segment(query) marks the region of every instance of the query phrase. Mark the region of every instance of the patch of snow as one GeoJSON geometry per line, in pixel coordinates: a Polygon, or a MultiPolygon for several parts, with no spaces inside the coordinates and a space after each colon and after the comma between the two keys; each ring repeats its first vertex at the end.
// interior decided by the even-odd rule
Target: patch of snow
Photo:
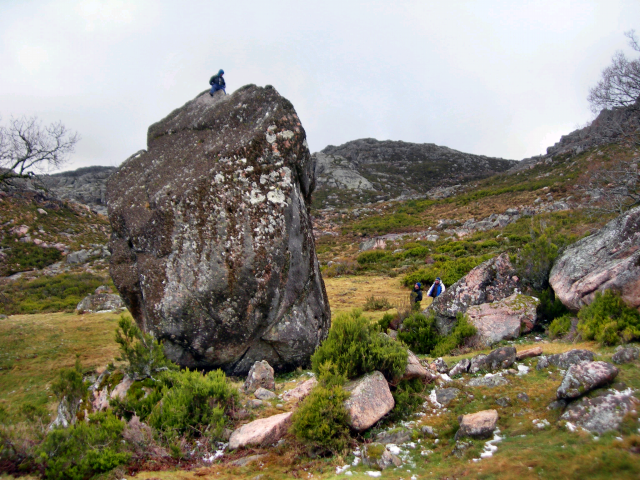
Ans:
{"type": "Polygon", "coordinates": [[[448,382],[452,381],[452,380],[446,373],[444,374],[440,374],[440,377],[443,381],[448,382]]]}
{"type": "Polygon", "coordinates": [[[358,466],[358,464],[359,464],[361,460],[360,457],[355,457],[352,463],[353,468],[354,467],[358,466]]]}
{"type": "Polygon", "coordinates": [[[350,465],[345,465],[341,467],[336,467],[336,475],[338,475],[344,472],[350,468],[350,465]]]}
{"type": "Polygon", "coordinates": [[[436,390],[434,389],[430,392],[429,399],[432,403],[434,405],[438,408],[440,408],[443,406],[437,401],[436,390]]]}
{"type": "Polygon", "coordinates": [[[382,473],[378,471],[366,471],[365,474],[371,477],[381,477],[382,473]]]}
{"type": "Polygon", "coordinates": [[[518,365],[518,374],[516,375],[521,376],[526,375],[529,371],[530,367],[529,367],[525,365],[518,365]]]}
{"type": "Polygon", "coordinates": [[[397,445],[393,444],[387,444],[387,450],[391,453],[395,455],[400,455],[402,451],[397,445]]]}

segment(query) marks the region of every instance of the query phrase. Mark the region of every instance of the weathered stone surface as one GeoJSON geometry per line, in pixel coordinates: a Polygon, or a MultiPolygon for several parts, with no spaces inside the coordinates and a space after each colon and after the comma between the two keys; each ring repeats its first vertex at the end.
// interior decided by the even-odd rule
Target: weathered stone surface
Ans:
{"type": "Polygon", "coordinates": [[[105,387],[101,390],[96,390],[92,392],[92,408],[94,412],[105,410],[110,406],[109,400],[109,396],[107,387],[105,387]]]}
{"type": "Polygon", "coordinates": [[[264,388],[260,387],[259,388],[255,390],[254,395],[257,399],[265,401],[270,400],[277,397],[277,395],[273,392],[264,388]]]}
{"type": "Polygon", "coordinates": [[[533,297],[515,293],[508,297],[494,302],[471,306],[466,311],[470,321],[477,329],[476,337],[480,343],[489,346],[503,340],[517,339],[521,334],[530,332],[536,324],[537,317],[536,310],[539,300],[533,297]]]}
{"type": "Polygon", "coordinates": [[[90,252],[87,250],[82,250],[70,253],[66,256],[65,260],[67,264],[78,264],[86,262],[90,256],[90,252]]]}
{"type": "Polygon", "coordinates": [[[522,350],[516,353],[516,360],[519,361],[529,358],[530,358],[542,355],[542,348],[540,347],[535,347],[523,350],[522,350]]]}
{"type": "Polygon", "coordinates": [[[285,402],[294,401],[298,402],[305,398],[318,383],[317,379],[315,377],[305,381],[294,388],[286,392],[282,396],[282,398],[285,402]]]}
{"type": "Polygon", "coordinates": [[[134,379],[126,375],[119,384],[114,387],[110,394],[110,398],[115,399],[123,399],[132,385],[134,381],[134,379]]]}
{"type": "Polygon", "coordinates": [[[554,366],[562,369],[566,369],[570,366],[585,361],[593,361],[594,357],[593,352],[588,350],[574,349],[564,353],[545,356],[542,356],[538,361],[536,368],[537,370],[541,370],[550,366],[554,366]]]}
{"type": "Polygon", "coordinates": [[[484,356],[474,363],[472,361],[472,365],[476,371],[486,371],[491,372],[497,370],[509,368],[515,362],[516,356],[516,351],[515,347],[509,347],[502,347],[491,351],[488,355],[484,356]]]}
{"type": "Polygon", "coordinates": [[[373,443],[369,444],[365,444],[363,451],[363,465],[371,466],[379,470],[384,470],[392,466],[398,466],[402,465],[402,461],[398,457],[387,450],[386,446],[380,443],[373,443]]]}
{"type": "Polygon", "coordinates": [[[460,390],[456,388],[446,388],[442,389],[438,389],[435,391],[436,397],[437,402],[446,407],[454,400],[459,396],[460,390]]]}
{"type": "Polygon", "coordinates": [[[626,348],[618,348],[612,357],[612,361],[617,364],[630,363],[638,359],[639,355],[639,350],[635,347],[630,347],[626,348]]]}
{"type": "Polygon", "coordinates": [[[582,362],[571,366],[567,371],[560,386],[557,391],[557,398],[576,398],[596,388],[609,384],[614,380],[618,373],[618,369],[614,366],[606,362],[598,361],[592,362],[582,362]]]}
{"type": "Polygon", "coordinates": [[[441,357],[438,357],[433,363],[432,369],[433,368],[439,373],[446,374],[448,373],[450,369],[445,360],[441,357]]]}
{"type": "Polygon", "coordinates": [[[393,408],[395,403],[387,382],[383,374],[379,371],[375,371],[359,379],[347,383],[344,388],[350,393],[350,397],[345,402],[345,407],[349,415],[349,425],[356,430],[363,431],[371,427],[377,422],[393,408]]]}
{"type": "Polygon", "coordinates": [[[569,246],[555,263],[550,274],[550,283],[557,297],[570,309],[577,310],[593,301],[596,292],[607,290],[619,292],[626,303],[636,308],[640,308],[640,207],[636,207],[610,222],[594,235],[584,238],[569,246]]]}
{"type": "Polygon", "coordinates": [[[470,360],[469,372],[473,374],[479,372],[483,367],[484,363],[483,363],[486,356],[485,354],[478,354],[470,360]]]}
{"type": "Polygon", "coordinates": [[[468,359],[461,359],[449,372],[449,376],[452,377],[468,372],[471,364],[471,361],[468,359]]]}
{"type": "Polygon", "coordinates": [[[115,172],[116,167],[100,166],[92,166],[90,167],[85,167],[72,171],[63,172],[50,175],[43,175],[39,178],[47,189],[57,197],[61,199],[71,200],[89,206],[94,210],[103,215],[107,215],[106,202],[106,182],[110,175],[115,172]]]}
{"type": "Polygon", "coordinates": [[[640,402],[630,394],[617,392],[618,393],[611,393],[593,398],[583,398],[570,404],[565,412],[559,419],[566,420],[594,433],[602,434],[608,431],[617,430],[626,414],[637,409],[640,402]]]}
{"type": "Polygon", "coordinates": [[[292,411],[253,421],[244,425],[233,432],[229,440],[229,449],[236,449],[248,446],[265,446],[275,443],[286,434],[288,428],[291,422],[292,411]]]}
{"type": "Polygon", "coordinates": [[[250,464],[263,459],[269,455],[265,454],[256,454],[254,455],[250,455],[231,462],[232,467],[233,466],[240,467],[244,467],[250,464]]]}
{"type": "Polygon", "coordinates": [[[417,378],[421,378],[425,383],[429,383],[433,381],[436,377],[433,373],[428,370],[421,364],[419,359],[414,353],[409,350],[408,353],[408,359],[406,368],[401,380],[407,380],[417,378]]]}
{"type": "Polygon", "coordinates": [[[77,305],[76,310],[79,312],[93,313],[103,311],[108,311],[124,309],[125,307],[124,303],[119,295],[112,294],[110,288],[102,286],[96,289],[95,293],[87,296],[77,305]]]}
{"type": "Polygon", "coordinates": [[[491,388],[499,386],[507,385],[509,383],[508,380],[499,375],[494,375],[490,376],[478,377],[469,379],[468,386],[473,387],[486,387],[491,388]]]}
{"type": "Polygon", "coordinates": [[[261,387],[268,390],[274,390],[275,386],[274,369],[270,366],[268,362],[263,360],[255,362],[251,367],[243,386],[244,391],[248,394],[253,393],[259,388],[261,387]]]}
{"type": "Polygon", "coordinates": [[[399,427],[401,428],[396,428],[390,431],[380,432],[376,437],[376,442],[382,444],[400,444],[405,443],[410,441],[412,436],[412,432],[409,428],[399,427]]]}
{"type": "Polygon", "coordinates": [[[193,368],[221,368],[233,375],[245,374],[256,360],[266,360],[279,371],[304,365],[327,333],[330,323],[330,309],[315,252],[314,240],[308,209],[316,181],[303,129],[292,105],[272,88],[248,85],[228,96],[201,94],[148,129],[148,151],[141,151],[126,160],[107,182],[107,201],[112,228],[110,269],[113,281],[138,324],[164,342],[166,356],[181,365],[193,368]]]}
{"type": "Polygon", "coordinates": [[[456,440],[463,437],[482,438],[489,438],[493,433],[497,425],[498,416],[498,412],[492,409],[478,412],[473,414],[465,415],[460,416],[458,419],[460,427],[455,436],[456,440]]]}
{"type": "Polygon", "coordinates": [[[432,310],[435,314],[437,328],[440,334],[445,335],[449,334],[455,325],[457,313],[465,313],[470,306],[494,302],[511,296],[519,285],[515,270],[509,260],[509,256],[506,253],[489,260],[474,268],[464,277],[447,289],[445,293],[436,298],[433,302],[425,311],[432,310]]]}

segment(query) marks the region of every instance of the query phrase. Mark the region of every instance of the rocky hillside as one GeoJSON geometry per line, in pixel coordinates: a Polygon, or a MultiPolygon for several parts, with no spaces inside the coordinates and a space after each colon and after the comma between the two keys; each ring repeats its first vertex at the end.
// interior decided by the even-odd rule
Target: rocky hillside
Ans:
{"type": "Polygon", "coordinates": [[[456,189],[443,192],[442,188],[451,187],[490,176],[509,169],[517,165],[516,161],[470,154],[432,144],[419,144],[400,141],[381,141],[369,138],[351,141],[339,146],[329,146],[313,155],[316,163],[317,187],[314,204],[316,208],[332,206],[342,207],[401,197],[405,198],[418,197],[439,197],[451,195],[456,189]]]}

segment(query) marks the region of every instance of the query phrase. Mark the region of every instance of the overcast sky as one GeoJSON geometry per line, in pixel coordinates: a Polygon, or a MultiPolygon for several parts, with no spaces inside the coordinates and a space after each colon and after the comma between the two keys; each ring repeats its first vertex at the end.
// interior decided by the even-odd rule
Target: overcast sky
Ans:
{"type": "Polygon", "coordinates": [[[146,128],[208,87],[209,77],[223,67],[229,92],[251,82],[261,86],[271,84],[294,105],[305,127],[312,152],[362,137],[438,144],[471,153],[515,159],[538,155],[564,135],[593,118],[586,97],[617,49],[633,55],[622,33],[634,28],[640,32],[640,0],[563,1],[453,1],[357,1],[353,0],[293,1],[188,1],[136,0],[20,1],[0,0],[0,114],[4,122],[11,116],[36,115],[47,122],[60,120],[68,127],[79,132],[82,138],[66,169],[92,165],[117,165],[146,145],[146,128]]]}

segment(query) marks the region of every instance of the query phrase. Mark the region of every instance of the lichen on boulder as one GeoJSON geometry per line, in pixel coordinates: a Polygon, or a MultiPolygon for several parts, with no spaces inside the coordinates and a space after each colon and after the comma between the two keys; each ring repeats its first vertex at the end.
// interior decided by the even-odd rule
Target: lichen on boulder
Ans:
{"type": "Polygon", "coordinates": [[[148,129],[148,150],[139,152],[125,161],[107,183],[107,201],[112,228],[110,269],[114,283],[139,326],[164,342],[166,355],[178,364],[193,368],[220,368],[233,375],[246,374],[255,361],[266,360],[279,372],[307,364],[311,354],[325,337],[330,325],[329,303],[319,269],[309,210],[315,179],[304,130],[292,105],[273,88],[248,85],[228,96],[203,93],[148,129]]]}

